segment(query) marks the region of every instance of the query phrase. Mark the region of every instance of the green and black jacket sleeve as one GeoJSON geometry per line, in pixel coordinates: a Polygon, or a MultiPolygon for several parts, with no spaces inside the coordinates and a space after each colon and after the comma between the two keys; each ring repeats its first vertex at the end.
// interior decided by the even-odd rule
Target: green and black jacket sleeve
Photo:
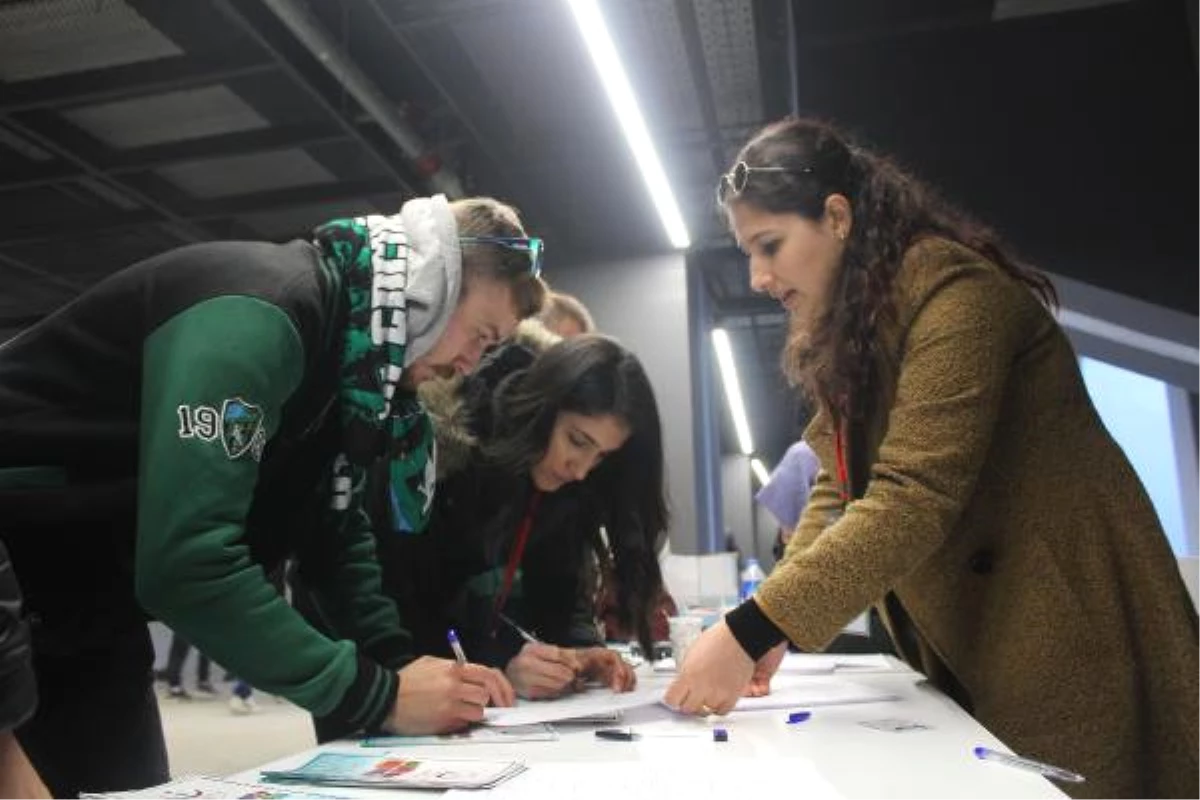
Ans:
{"type": "MultiPolygon", "coordinates": [[[[211,298],[185,309],[160,325],[145,341],[141,417],[138,525],[136,551],[137,595],[143,606],[217,661],[259,689],[284,697],[316,714],[333,714],[362,728],[376,727],[393,708],[398,685],[396,673],[361,654],[352,641],[333,641],[312,628],[277,593],[251,555],[244,524],[253,499],[262,449],[278,430],[283,404],[302,382],[305,360],[303,343],[290,317],[275,305],[255,297],[238,295],[211,298]]],[[[369,628],[400,630],[395,607],[380,594],[369,533],[348,525],[346,532],[328,534],[348,537],[329,546],[343,555],[344,592],[360,597],[354,602],[369,628]]]]}

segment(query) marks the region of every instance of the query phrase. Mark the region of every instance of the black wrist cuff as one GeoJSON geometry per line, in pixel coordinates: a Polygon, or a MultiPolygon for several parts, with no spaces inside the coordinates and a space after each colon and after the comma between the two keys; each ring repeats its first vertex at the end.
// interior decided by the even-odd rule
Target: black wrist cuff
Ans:
{"type": "Polygon", "coordinates": [[[748,599],[739,606],[726,614],[725,621],[737,642],[752,660],[756,661],[772,648],[787,638],[785,634],[765,615],[753,599],[748,599]]]}
{"type": "Polygon", "coordinates": [[[360,654],[357,660],[357,669],[355,679],[336,708],[322,719],[338,737],[351,735],[364,731],[372,732],[379,729],[390,713],[396,701],[399,685],[398,675],[393,671],[360,654]]]}

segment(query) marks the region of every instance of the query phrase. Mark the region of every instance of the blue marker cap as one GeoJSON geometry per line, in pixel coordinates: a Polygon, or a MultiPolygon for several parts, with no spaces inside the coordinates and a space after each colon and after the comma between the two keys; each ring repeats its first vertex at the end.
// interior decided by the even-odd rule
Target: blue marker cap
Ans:
{"type": "Polygon", "coordinates": [[[789,713],[786,723],[789,724],[794,724],[803,722],[811,718],[811,712],[803,711],[789,713]]]}
{"type": "Polygon", "coordinates": [[[713,728],[713,738],[714,742],[728,742],[728,733],[726,729],[722,728],[713,728]]]}

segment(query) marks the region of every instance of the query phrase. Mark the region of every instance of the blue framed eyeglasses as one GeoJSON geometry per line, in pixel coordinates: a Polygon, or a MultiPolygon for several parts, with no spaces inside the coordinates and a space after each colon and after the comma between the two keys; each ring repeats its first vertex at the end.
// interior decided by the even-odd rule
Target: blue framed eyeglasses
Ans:
{"type": "Polygon", "coordinates": [[[479,236],[477,237],[460,237],[460,242],[470,244],[489,244],[527,253],[530,260],[529,272],[534,277],[539,277],[542,271],[542,266],[544,251],[544,244],[542,239],[538,237],[517,237],[479,236]]]}

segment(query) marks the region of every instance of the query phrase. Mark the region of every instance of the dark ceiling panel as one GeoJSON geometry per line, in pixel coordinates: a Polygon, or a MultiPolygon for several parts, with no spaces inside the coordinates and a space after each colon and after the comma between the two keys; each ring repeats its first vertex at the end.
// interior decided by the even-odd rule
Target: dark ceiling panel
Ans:
{"type": "Polygon", "coordinates": [[[12,232],[30,225],[42,224],[51,219],[56,220],[62,229],[87,220],[94,214],[114,210],[112,206],[84,193],[76,187],[71,187],[65,192],[49,186],[17,191],[0,190],[0,215],[3,219],[0,229],[0,241],[7,239],[12,232]]]}
{"type": "Polygon", "coordinates": [[[206,57],[172,56],[148,62],[111,67],[90,72],[0,84],[0,111],[5,113],[40,108],[57,108],[118,100],[136,96],[215,84],[240,76],[276,70],[276,66],[265,58],[228,53],[219,59],[206,57]]]}
{"type": "Polygon", "coordinates": [[[994,0],[838,0],[832,3],[825,0],[792,0],[797,37],[801,46],[854,41],[882,37],[890,38],[918,31],[943,31],[970,25],[984,25],[990,21],[994,0]]]}
{"type": "Polygon", "coordinates": [[[35,245],[5,247],[5,251],[20,259],[42,266],[54,275],[86,285],[93,283],[115,271],[178,245],[177,240],[164,234],[155,226],[145,225],[134,229],[99,234],[65,241],[47,240],[35,245]]]}
{"type": "MultiPolygon", "coordinates": [[[[270,128],[219,134],[186,141],[152,145],[122,150],[110,159],[96,164],[106,174],[122,174],[211,159],[267,153],[287,147],[313,147],[346,141],[345,135],[327,124],[270,128]]],[[[28,188],[78,180],[85,175],[84,171],[61,163],[33,164],[26,163],[14,169],[4,170],[0,180],[0,189],[28,188]]]]}

